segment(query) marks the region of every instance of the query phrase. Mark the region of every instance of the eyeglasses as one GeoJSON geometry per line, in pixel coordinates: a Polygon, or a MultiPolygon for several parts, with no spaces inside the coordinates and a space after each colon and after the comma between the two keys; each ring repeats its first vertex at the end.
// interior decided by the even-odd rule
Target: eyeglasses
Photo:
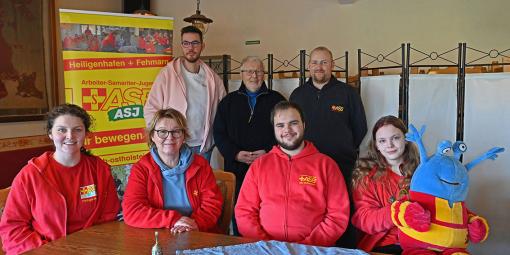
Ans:
{"type": "Polygon", "coordinates": [[[259,76],[264,75],[264,71],[260,70],[241,70],[242,73],[247,73],[245,74],[251,75],[255,74],[259,76]]]}
{"type": "Polygon", "coordinates": [[[183,41],[182,40],[181,45],[186,48],[191,47],[197,47],[202,44],[202,42],[194,40],[195,41],[188,42],[190,41],[183,41]]]}
{"type": "Polygon", "coordinates": [[[157,135],[160,139],[165,139],[171,134],[173,138],[179,138],[183,136],[184,132],[184,130],[183,129],[169,130],[162,129],[160,130],[155,130],[155,131],[157,135]]]}

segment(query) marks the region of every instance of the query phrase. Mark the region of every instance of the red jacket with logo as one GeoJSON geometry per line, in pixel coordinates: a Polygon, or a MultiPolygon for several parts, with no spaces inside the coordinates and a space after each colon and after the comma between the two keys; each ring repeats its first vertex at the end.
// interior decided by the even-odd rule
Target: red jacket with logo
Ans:
{"type": "MultiPolygon", "coordinates": [[[[160,168],[149,153],[144,156],[135,164],[132,167],[124,197],[123,204],[124,217],[126,224],[136,227],[143,228],[170,228],[183,216],[175,210],[167,210],[163,209],[163,197],[162,176],[160,168]]],[[[204,158],[198,155],[193,155],[194,159],[185,173],[186,190],[192,210],[191,218],[195,220],[200,231],[206,231],[213,232],[217,230],[216,225],[219,217],[222,211],[223,200],[210,165],[204,158]]]]}
{"type": "Polygon", "coordinates": [[[368,175],[362,180],[367,186],[358,186],[353,189],[353,196],[355,211],[352,217],[351,221],[355,227],[359,229],[363,232],[357,247],[366,251],[371,251],[374,247],[390,245],[398,243],[398,229],[393,223],[391,219],[391,204],[396,200],[401,198],[399,197],[400,189],[399,184],[403,178],[392,172],[391,168],[386,168],[386,173],[378,179],[374,180],[373,177],[376,172],[375,166],[368,175]]]}
{"type": "Polygon", "coordinates": [[[344,179],[336,163],[326,155],[319,153],[311,142],[305,142],[305,148],[298,154],[289,158],[278,146],[274,146],[272,150],[255,161],[249,169],[242,186],[235,210],[236,219],[240,233],[246,237],[269,240],[269,239],[322,246],[332,246],[344,232],[349,220],[349,200],[344,179]]]}
{"type": "MultiPolygon", "coordinates": [[[[51,182],[45,175],[52,152],[47,152],[31,160],[27,164],[14,179],[0,223],[0,234],[2,238],[3,248],[8,254],[18,254],[38,247],[48,242],[64,237],[67,231],[67,206],[65,198],[60,192],[56,184],[51,182]]],[[[90,218],[83,218],[84,228],[97,224],[115,219],[120,207],[115,187],[109,166],[98,157],[81,154],[81,160],[90,160],[95,167],[96,179],[95,184],[97,199],[96,207],[90,218]]]]}

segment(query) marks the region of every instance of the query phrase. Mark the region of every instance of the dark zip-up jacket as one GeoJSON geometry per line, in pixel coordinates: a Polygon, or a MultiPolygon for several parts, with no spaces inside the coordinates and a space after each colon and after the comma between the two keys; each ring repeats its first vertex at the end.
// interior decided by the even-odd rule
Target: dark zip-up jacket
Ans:
{"type": "Polygon", "coordinates": [[[305,123],[305,139],[312,141],[319,151],[329,156],[335,160],[339,166],[344,176],[346,183],[350,183],[352,174],[352,170],[357,156],[357,150],[367,131],[367,125],[365,113],[361,98],[355,90],[344,82],[339,81],[335,78],[331,77],[330,81],[320,90],[313,85],[312,79],[309,79],[304,85],[297,88],[293,91],[290,97],[290,101],[297,103],[302,109],[304,113],[305,123]]]}
{"type": "Polygon", "coordinates": [[[230,93],[219,103],[213,127],[213,134],[216,145],[224,158],[224,167],[226,171],[232,172],[236,175],[237,191],[239,191],[240,186],[248,169],[249,165],[236,161],[235,158],[239,151],[252,151],[264,149],[267,153],[276,143],[273,128],[270,122],[270,113],[275,104],[286,99],[280,93],[268,89],[264,82],[262,85],[260,94],[256,98],[256,103],[253,110],[250,106],[246,87],[243,82],[239,89],[230,93]]]}

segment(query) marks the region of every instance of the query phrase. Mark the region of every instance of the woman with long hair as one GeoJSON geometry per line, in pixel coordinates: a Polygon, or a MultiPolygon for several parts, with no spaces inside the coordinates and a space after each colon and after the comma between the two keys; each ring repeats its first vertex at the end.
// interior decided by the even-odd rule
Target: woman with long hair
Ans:
{"type": "Polygon", "coordinates": [[[360,230],[362,235],[358,243],[358,248],[368,251],[374,251],[388,253],[400,253],[401,251],[398,241],[397,228],[393,223],[390,217],[392,202],[405,197],[408,191],[410,180],[419,162],[419,156],[416,146],[412,143],[405,140],[406,127],[402,121],[396,117],[390,115],[381,118],[376,122],[372,130],[372,136],[367,157],[358,159],[353,174],[353,197],[355,208],[355,212],[352,218],[352,224],[360,230]]]}

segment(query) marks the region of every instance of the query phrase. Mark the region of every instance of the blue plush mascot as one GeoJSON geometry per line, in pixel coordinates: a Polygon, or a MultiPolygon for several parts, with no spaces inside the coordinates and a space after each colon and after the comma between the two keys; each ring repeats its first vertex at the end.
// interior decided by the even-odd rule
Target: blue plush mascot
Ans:
{"type": "Polygon", "coordinates": [[[464,165],[460,162],[461,155],[468,149],[463,141],[452,142],[445,140],[439,143],[435,154],[429,157],[421,140],[426,127],[423,126],[419,132],[414,126],[410,124],[410,132],[406,135],[406,139],[417,144],[420,155],[420,163],[411,180],[408,200],[402,200],[394,202],[391,209],[393,222],[399,229],[399,239],[404,255],[415,254],[469,254],[466,249],[469,241],[475,243],[484,241],[488,237],[489,227],[485,219],[468,210],[464,202],[467,196],[469,184],[468,172],[482,161],[488,159],[495,160],[499,153],[503,152],[504,148],[496,147],[491,149],[471,162],[464,165]]]}

